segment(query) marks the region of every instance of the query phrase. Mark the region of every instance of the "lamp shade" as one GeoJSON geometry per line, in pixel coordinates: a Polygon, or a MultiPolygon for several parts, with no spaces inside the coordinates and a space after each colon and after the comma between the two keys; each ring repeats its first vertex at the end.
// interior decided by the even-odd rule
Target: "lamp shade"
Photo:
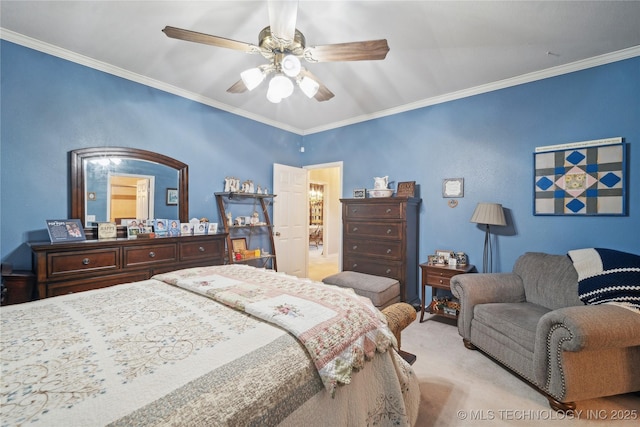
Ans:
{"type": "Polygon", "coordinates": [[[253,68],[246,70],[241,73],[241,78],[248,90],[252,90],[256,88],[265,78],[265,74],[258,68],[253,68]]]}
{"type": "Polygon", "coordinates": [[[292,55],[286,55],[282,61],[281,66],[282,70],[287,76],[292,77],[296,77],[300,73],[301,69],[301,65],[300,61],[296,56],[292,55]]]}
{"type": "Polygon", "coordinates": [[[304,94],[309,98],[315,96],[319,89],[319,84],[314,80],[306,76],[298,81],[298,85],[304,94]]]}
{"type": "Polygon", "coordinates": [[[506,226],[506,222],[502,205],[497,203],[486,203],[480,202],[477,206],[471,218],[470,222],[474,223],[492,225],[506,226]]]}
{"type": "Polygon", "coordinates": [[[293,84],[290,79],[285,76],[281,74],[277,74],[279,75],[274,76],[269,83],[267,94],[267,98],[270,102],[275,103],[279,103],[282,99],[286,98],[292,94],[294,89],[293,84]]]}

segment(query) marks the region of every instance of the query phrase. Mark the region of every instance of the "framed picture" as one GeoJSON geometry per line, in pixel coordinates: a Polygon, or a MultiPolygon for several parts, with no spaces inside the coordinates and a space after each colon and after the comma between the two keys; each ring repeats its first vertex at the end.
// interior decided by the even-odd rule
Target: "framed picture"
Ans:
{"type": "Polygon", "coordinates": [[[572,143],[536,148],[534,155],[534,204],[534,215],[564,215],[568,216],[617,215],[627,215],[626,198],[626,147],[621,137],[572,143]]]}
{"type": "Polygon", "coordinates": [[[54,243],[72,241],[84,241],[86,238],[82,225],[79,219],[63,219],[59,220],[46,220],[47,228],[51,243],[54,243]]]}
{"type": "Polygon", "coordinates": [[[232,247],[233,252],[241,252],[247,249],[247,243],[246,238],[234,238],[236,239],[231,239],[232,247]]]}
{"type": "Polygon", "coordinates": [[[115,222],[98,222],[98,240],[105,239],[113,239],[117,238],[117,227],[115,222]]]}
{"type": "Polygon", "coordinates": [[[442,193],[444,198],[459,198],[464,197],[464,178],[449,178],[443,180],[443,186],[442,193]]]}
{"type": "Polygon", "coordinates": [[[454,256],[454,252],[450,250],[436,250],[436,256],[441,257],[445,257],[443,258],[447,259],[451,257],[454,256]]]}
{"type": "Polygon", "coordinates": [[[180,225],[180,229],[181,235],[188,235],[192,234],[192,227],[190,223],[181,223],[180,225]]]}
{"type": "Polygon", "coordinates": [[[218,223],[209,223],[208,226],[207,234],[216,234],[218,230],[218,223]]]}
{"type": "Polygon", "coordinates": [[[176,188],[167,188],[166,191],[166,205],[178,205],[178,189],[176,188]]]}
{"type": "Polygon", "coordinates": [[[415,181],[412,181],[408,182],[399,182],[397,186],[396,197],[415,197],[415,181]]]}
{"type": "Polygon", "coordinates": [[[366,198],[366,190],[364,189],[354,189],[353,192],[353,198],[366,198]]]}

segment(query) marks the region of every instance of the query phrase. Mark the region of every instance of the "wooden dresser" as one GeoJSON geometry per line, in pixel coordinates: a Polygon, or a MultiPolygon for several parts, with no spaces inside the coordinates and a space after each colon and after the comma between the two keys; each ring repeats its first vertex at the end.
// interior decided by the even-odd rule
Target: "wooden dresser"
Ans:
{"type": "Polygon", "coordinates": [[[184,268],[213,265],[220,265],[224,263],[226,233],[221,234],[144,239],[91,240],[65,243],[33,242],[29,244],[33,252],[38,297],[42,298],[105,287],[118,284],[147,279],[156,274],[184,268]]]}
{"type": "Polygon", "coordinates": [[[343,270],[352,271],[393,278],[399,280],[401,291],[401,300],[417,307],[420,303],[418,291],[418,239],[419,207],[421,198],[391,197],[388,198],[341,199],[343,206],[343,270]]]}

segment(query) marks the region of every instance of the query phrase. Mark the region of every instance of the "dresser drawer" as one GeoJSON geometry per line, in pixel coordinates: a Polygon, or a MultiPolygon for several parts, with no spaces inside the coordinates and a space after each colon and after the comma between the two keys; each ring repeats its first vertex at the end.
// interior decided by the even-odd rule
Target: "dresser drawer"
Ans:
{"type": "Polygon", "coordinates": [[[427,271],[426,280],[427,284],[431,286],[447,289],[450,289],[450,279],[454,276],[462,272],[454,270],[449,271],[437,269],[428,269],[427,271]]]}
{"type": "Polygon", "coordinates": [[[174,244],[167,244],[165,245],[153,245],[133,247],[127,247],[123,248],[124,252],[124,266],[125,268],[129,267],[168,262],[174,262],[178,260],[177,251],[177,246],[174,244]]]}
{"type": "Polygon", "coordinates": [[[401,262],[387,261],[365,257],[348,256],[343,259],[343,270],[352,271],[379,276],[388,277],[393,278],[402,282],[404,278],[402,277],[403,265],[401,262]]]}
{"type": "Polygon", "coordinates": [[[150,277],[147,271],[141,271],[141,272],[122,274],[118,274],[94,277],[90,280],[66,280],[61,282],[53,283],[47,286],[47,292],[45,296],[49,297],[62,295],[96,289],[107,287],[117,284],[132,282],[148,279],[150,277]]]}
{"type": "Polygon", "coordinates": [[[391,239],[400,240],[402,237],[403,223],[399,222],[388,223],[380,222],[363,222],[355,221],[353,222],[347,222],[345,226],[345,236],[350,237],[363,237],[385,239],[391,239]]]}
{"type": "Polygon", "coordinates": [[[382,257],[397,260],[401,260],[403,246],[401,241],[378,241],[354,239],[346,239],[344,245],[345,253],[349,255],[369,256],[382,257]]]}
{"type": "Polygon", "coordinates": [[[81,251],[73,251],[47,254],[47,277],[51,278],[78,275],[84,275],[89,273],[116,270],[120,269],[120,252],[118,248],[111,248],[107,249],[101,249],[81,251]]]}
{"type": "Polygon", "coordinates": [[[180,242],[180,259],[183,261],[195,260],[211,258],[223,258],[222,254],[224,253],[224,242],[221,238],[217,240],[213,241],[187,242],[180,242]]]}
{"type": "Polygon", "coordinates": [[[364,203],[352,204],[345,206],[344,213],[345,219],[374,219],[378,220],[383,219],[403,219],[403,212],[402,205],[395,202],[389,203],[364,203]]]}

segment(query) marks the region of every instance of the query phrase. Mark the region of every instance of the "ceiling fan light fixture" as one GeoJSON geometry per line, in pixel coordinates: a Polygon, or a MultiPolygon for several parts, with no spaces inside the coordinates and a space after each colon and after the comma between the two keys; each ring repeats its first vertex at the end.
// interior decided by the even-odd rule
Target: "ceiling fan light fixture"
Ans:
{"type": "Polygon", "coordinates": [[[294,86],[290,79],[282,74],[278,74],[271,79],[268,90],[267,95],[268,100],[272,102],[277,103],[283,99],[289,97],[293,92],[294,86]]]}
{"type": "Polygon", "coordinates": [[[298,85],[303,93],[309,98],[314,97],[318,91],[320,86],[318,82],[306,76],[298,81],[298,85]]]}
{"type": "Polygon", "coordinates": [[[289,77],[296,77],[300,73],[301,69],[301,64],[299,59],[294,55],[289,54],[285,56],[282,61],[281,64],[282,71],[289,77]]]}
{"type": "Polygon", "coordinates": [[[252,90],[256,88],[265,78],[265,74],[263,72],[260,68],[252,68],[242,72],[240,76],[243,82],[248,90],[252,90]]]}

